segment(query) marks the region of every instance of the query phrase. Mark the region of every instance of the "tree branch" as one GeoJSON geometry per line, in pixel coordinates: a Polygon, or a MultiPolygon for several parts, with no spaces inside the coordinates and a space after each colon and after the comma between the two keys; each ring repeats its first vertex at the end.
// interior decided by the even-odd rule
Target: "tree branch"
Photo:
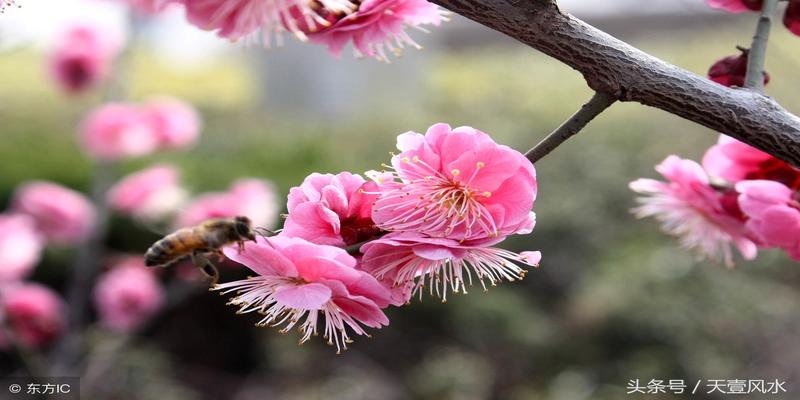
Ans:
{"type": "Polygon", "coordinates": [[[800,167],[800,118],[788,112],[772,99],[750,90],[728,88],[647,54],[569,15],[562,13],[553,0],[431,0],[443,7],[510,36],[572,67],[582,73],[589,86],[596,91],[606,93],[621,101],[634,101],[661,109],[735,138],[800,167]]]}
{"type": "Polygon", "coordinates": [[[764,83],[765,71],[766,53],[772,22],[777,6],[778,0],[765,0],[763,6],[751,47],[748,54],[748,63],[744,86],[760,93],[764,93],[764,83]]]}
{"type": "Polygon", "coordinates": [[[584,128],[588,123],[614,103],[616,99],[606,94],[597,91],[590,100],[586,103],[571,117],[524,155],[533,163],[544,157],[561,144],[584,128]]]}

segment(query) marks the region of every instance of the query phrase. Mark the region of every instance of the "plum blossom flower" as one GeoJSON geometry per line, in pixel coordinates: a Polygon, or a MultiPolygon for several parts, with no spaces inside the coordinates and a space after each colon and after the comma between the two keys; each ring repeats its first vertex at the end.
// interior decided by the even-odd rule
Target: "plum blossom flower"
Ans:
{"type": "Polygon", "coordinates": [[[398,179],[386,180],[379,178],[380,196],[373,207],[372,218],[385,231],[412,231],[434,237],[444,237],[460,241],[500,237],[531,232],[535,217],[531,211],[537,192],[537,185],[534,166],[520,153],[508,147],[495,143],[487,134],[469,127],[450,128],[448,124],[437,124],[428,129],[426,135],[410,132],[398,135],[397,146],[401,153],[392,158],[393,176],[398,179]]]}
{"type": "Polygon", "coordinates": [[[2,317],[12,336],[11,338],[3,337],[4,340],[12,339],[25,346],[32,347],[40,347],[48,345],[60,336],[65,327],[64,315],[65,307],[63,300],[52,290],[48,287],[33,283],[25,283],[3,288],[0,294],[0,305],[2,309],[2,317]]]}
{"type": "Polygon", "coordinates": [[[73,94],[82,92],[96,84],[107,76],[114,58],[121,45],[121,41],[95,27],[82,25],[72,27],[65,31],[49,56],[48,62],[50,75],[54,80],[65,92],[73,94]]]}
{"type": "Polygon", "coordinates": [[[422,48],[405,32],[409,28],[425,31],[421,26],[428,25],[439,26],[446,18],[447,13],[439,7],[425,0],[366,0],[361,2],[356,11],[347,15],[343,14],[330,25],[322,29],[305,32],[312,42],[326,45],[331,53],[338,57],[347,43],[352,41],[355,55],[359,57],[369,56],[384,61],[389,61],[387,51],[398,54],[404,46],[409,45],[416,48],[422,48]]]}
{"type": "Polygon", "coordinates": [[[202,194],[185,206],[176,219],[175,226],[180,227],[192,226],[212,218],[224,218],[242,215],[249,217],[255,227],[270,227],[275,224],[278,214],[278,208],[273,187],[269,182],[257,179],[240,179],[233,183],[227,192],[214,192],[202,194]]]}
{"type": "Polygon", "coordinates": [[[259,237],[256,244],[249,244],[240,253],[234,246],[223,250],[227,257],[248,267],[259,275],[243,280],[230,282],[216,286],[215,290],[238,293],[229,303],[240,307],[239,313],[257,312],[264,316],[256,325],[263,326],[283,326],[281,332],[287,332],[296,326],[301,333],[301,344],[317,333],[320,316],[324,318],[323,337],[339,351],[346,348],[351,341],[350,332],[359,335],[367,335],[363,327],[380,328],[390,323],[382,310],[390,304],[390,294],[374,277],[355,268],[357,261],[344,250],[333,246],[317,245],[300,238],[291,238],[279,235],[268,238],[259,237]]]}
{"type": "Polygon", "coordinates": [[[83,121],[80,134],[81,144],[85,152],[93,158],[106,161],[147,155],[156,151],[161,143],[161,137],[145,113],[137,105],[122,103],[108,103],[92,111],[83,121]]]}
{"type": "Polygon", "coordinates": [[[22,185],[16,189],[12,202],[13,211],[30,216],[35,221],[36,227],[48,240],[58,244],[73,244],[86,239],[94,226],[96,215],[95,209],[91,202],[82,194],[54,183],[45,181],[32,181],[22,185]]]}
{"type": "Polygon", "coordinates": [[[794,34],[800,36],[800,0],[789,0],[787,8],[784,15],[783,22],[786,27],[794,34]]]}
{"type": "Polygon", "coordinates": [[[660,164],[656,166],[656,170],[667,179],[667,183],[651,179],[639,179],[630,183],[630,188],[643,196],[638,199],[641,205],[633,210],[638,218],[653,217],[660,221],[664,231],[679,238],[681,245],[687,248],[696,249],[701,257],[722,261],[729,266],[733,266],[731,244],[735,246],[745,259],[751,260],[756,256],[757,248],[744,224],[744,219],[734,202],[725,201],[728,196],[711,186],[708,176],[701,166],[695,162],[670,155],[660,164]]]}
{"type": "Polygon", "coordinates": [[[462,242],[445,238],[433,238],[413,232],[390,233],[379,239],[366,243],[361,249],[363,255],[362,268],[380,280],[391,282],[393,287],[403,289],[401,299],[406,301],[417,292],[421,297],[425,285],[427,284],[431,295],[435,295],[446,301],[447,291],[467,293],[466,286],[472,284],[474,275],[485,291],[487,279],[492,287],[503,280],[512,281],[523,279],[527,271],[520,267],[517,263],[538,267],[542,254],[537,251],[527,251],[518,254],[507,250],[491,247],[500,240],[486,240],[471,242],[462,242]]]}
{"type": "Polygon", "coordinates": [[[167,97],[158,97],[149,101],[142,106],[145,115],[159,139],[159,147],[165,149],[184,149],[194,144],[199,136],[201,125],[200,117],[192,106],[175,98],[167,97]]]}
{"type": "Polygon", "coordinates": [[[107,195],[109,206],[119,212],[148,221],[158,221],[175,212],[185,201],[188,193],[179,185],[180,176],[178,171],[173,167],[165,165],[157,165],[127,176],[111,188],[107,195]]]}
{"type": "Polygon", "coordinates": [[[345,171],[336,175],[315,173],[307,177],[300,186],[291,189],[288,198],[288,216],[284,225],[283,234],[292,237],[299,237],[315,243],[339,246],[353,245],[372,238],[380,232],[371,219],[372,203],[377,199],[375,182],[368,182],[360,176],[345,171]]]}
{"type": "Polygon", "coordinates": [[[744,214],[748,217],[747,226],[762,241],[764,246],[781,248],[785,250],[789,256],[796,260],[800,260],[800,204],[797,200],[795,192],[779,182],[764,180],[753,180],[736,183],[736,189],[739,193],[739,204],[744,214]]]}
{"type": "Polygon", "coordinates": [[[751,11],[759,11],[763,6],[763,0],[706,0],[706,4],[711,8],[720,9],[734,13],[741,13],[751,11]]]}
{"type": "Polygon", "coordinates": [[[350,13],[356,6],[349,0],[317,0],[313,1],[303,0],[182,0],[189,22],[202,29],[216,31],[218,36],[234,40],[252,36],[260,32],[265,44],[270,44],[272,33],[279,33],[287,29],[291,32],[300,32],[294,21],[296,16],[302,16],[302,22],[308,27],[320,27],[329,24],[321,13],[350,13]]]}
{"type": "Polygon", "coordinates": [[[794,190],[800,190],[800,170],[777,158],[730,137],[721,135],[717,144],[709,149],[704,156],[702,163],[705,170],[713,177],[718,177],[733,183],[743,180],[771,180],[779,182],[794,190]]]}
{"type": "Polygon", "coordinates": [[[140,13],[145,14],[156,14],[162,12],[170,6],[175,5],[181,1],[175,0],[122,0],[125,2],[134,10],[140,13]]]}
{"type": "Polygon", "coordinates": [[[30,216],[19,214],[0,214],[0,285],[18,281],[28,276],[39,260],[44,243],[44,239],[36,229],[34,220],[30,216]]]}
{"type": "MultiPolygon", "coordinates": [[[[729,87],[744,87],[747,69],[749,49],[740,49],[741,54],[723,58],[715,62],[710,68],[708,72],[709,79],[722,85],[729,87]]],[[[765,71],[764,78],[765,85],[770,81],[770,76],[765,71]]]]}
{"type": "Polygon", "coordinates": [[[131,257],[122,261],[100,277],[95,287],[94,294],[95,307],[98,311],[101,323],[109,329],[122,332],[128,332],[137,328],[148,318],[155,314],[160,308],[164,301],[164,290],[152,270],[145,268],[142,257],[131,257]]]}

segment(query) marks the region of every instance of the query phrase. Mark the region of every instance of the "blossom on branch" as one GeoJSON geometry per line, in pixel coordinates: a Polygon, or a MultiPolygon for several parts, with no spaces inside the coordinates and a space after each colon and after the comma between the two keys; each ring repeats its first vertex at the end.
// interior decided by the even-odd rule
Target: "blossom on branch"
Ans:
{"type": "Polygon", "coordinates": [[[36,228],[36,224],[32,217],[21,214],[0,214],[0,285],[18,281],[28,276],[40,258],[41,252],[44,245],[44,239],[36,228]]]}
{"type": "Polygon", "coordinates": [[[356,260],[344,250],[333,246],[317,245],[300,238],[291,238],[280,235],[268,238],[259,237],[256,244],[250,243],[240,252],[235,246],[226,248],[224,252],[227,257],[246,266],[259,275],[247,279],[220,284],[214,288],[224,293],[235,292],[236,296],[229,303],[239,307],[239,313],[257,312],[262,316],[258,326],[282,326],[281,332],[287,332],[296,327],[301,331],[301,344],[317,333],[321,323],[323,337],[339,351],[346,348],[351,341],[351,333],[358,335],[368,335],[363,327],[380,328],[390,323],[382,310],[390,304],[390,294],[376,279],[367,273],[356,269],[356,260]]]}
{"type": "Polygon", "coordinates": [[[721,135],[717,144],[711,147],[705,154],[702,161],[703,167],[712,177],[721,178],[731,183],[735,183],[744,180],[771,180],[779,182],[794,190],[800,190],[800,170],[775,157],[746,144],[725,135],[721,135]]]}
{"type": "Polygon", "coordinates": [[[141,171],[128,175],[110,189],[107,195],[108,203],[111,208],[119,212],[148,221],[158,221],[173,213],[183,204],[187,197],[187,193],[179,184],[179,172],[173,167],[165,165],[157,165],[141,171]]]}
{"type": "Polygon", "coordinates": [[[12,199],[12,210],[17,213],[28,215],[34,220],[37,230],[43,234],[47,240],[59,244],[75,244],[86,239],[94,226],[96,217],[96,212],[93,204],[83,194],[51,182],[43,181],[30,181],[17,188],[12,199]]]}
{"type": "Polygon", "coordinates": [[[163,288],[152,270],[144,267],[144,260],[140,257],[130,257],[115,265],[107,272],[100,276],[94,290],[94,302],[100,318],[100,323],[111,330],[122,332],[129,332],[141,326],[144,321],[155,314],[163,304],[165,296],[163,288]]]}
{"type": "Polygon", "coordinates": [[[42,347],[51,343],[61,335],[65,327],[65,305],[62,299],[52,289],[32,282],[4,287],[0,292],[0,317],[4,325],[8,327],[11,337],[7,337],[0,332],[0,347],[7,347],[7,343],[10,339],[26,347],[42,347]]]}
{"type": "Polygon", "coordinates": [[[288,215],[282,231],[284,235],[303,238],[314,243],[341,246],[353,245],[374,238],[380,231],[371,219],[372,204],[377,197],[375,183],[367,181],[359,175],[343,172],[336,175],[315,173],[307,177],[300,186],[291,189],[288,198],[288,215]]]}
{"type": "Polygon", "coordinates": [[[797,194],[780,182],[765,180],[753,180],[736,183],[736,190],[741,193],[739,197],[739,204],[744,214],[748,217],[747,226],[759,239],[765,247],[776,247],[785,250],[790,257],[796,260],[800,260],[800,205],[797,194]]]}
{"type": "Polygon", "coordinates": [[[639,179],[630,183],[630,189],[642,195],[639,199],[641,205],[633,210],[638,217],[653,217],[660,221],[664,231],[678,238],[682,246],[696,250],[701,257],[724,262],[728,267],[733,265],[731,246],[735,246],[746,260],[754,259],[757,253],[757,248],[751,233],[745,226],[745,219],[737,205],[735,191],[722,192],[712,186],[707,174],[700,165],[693,161],[680,158],[676,156],[670,156],[655,168],[662,175],[666,178],[666,182],[649,179],[639,179]]]}

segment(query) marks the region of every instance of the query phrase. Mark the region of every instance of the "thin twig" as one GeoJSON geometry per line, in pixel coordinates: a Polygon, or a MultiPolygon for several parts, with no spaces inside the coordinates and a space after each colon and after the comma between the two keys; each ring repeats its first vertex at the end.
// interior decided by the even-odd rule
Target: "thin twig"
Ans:
{"type": "Polygon", "coordinates": [[[748,56],[748,63],[745,81],[745,87],[749,88],[760,93],[764,93],[764,83],[765,71],[766,53],[772,22],[776,11],[778,0],[764,0],[761,13],[748,56]]]}
{"type": "Polygon", "coordinates": [[[536,162],[549,153],[565,141],[585,127],[588,123],[605,110],[617,100],[615,98],[604,93],[599,92],[595,92],[592,98],[586,103],[571,117],[539,143],[526,153],[526,157],[532,162],[536,162]]]}

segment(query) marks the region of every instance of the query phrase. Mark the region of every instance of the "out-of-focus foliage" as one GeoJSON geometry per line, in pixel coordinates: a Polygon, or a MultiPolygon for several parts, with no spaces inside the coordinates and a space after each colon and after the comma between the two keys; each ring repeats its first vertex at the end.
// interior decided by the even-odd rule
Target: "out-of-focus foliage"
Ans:
{"type": "MultiPolygon", "coordinates": [[[[541,195],[536,204],[539,224],[531,236],[508,243],[518,250],[542,250],[542,268],[530,272],[524,282],[504,284],[485,293],[475,287],[468,296],[450,296],[446,305],[429,298],[389,312],[391,325],[367,338],[358,337],[350,350],[338,356],[318,339],[298,349],[294,333],[280,336],[276,330],[254,328],[255,317],[235,315],[219,296],[203,294],[171,312],[116,362],[107,388],[117,387],[108,398],[177,399],[264,399],[620,399],[629,379],[779,379],[788,381],[790,391],[800,380],[800,349],[797,345],[800,268],[777,253],[765,252],[756,263],[742,263],[732,271],[716,264],[699,263],[660,233],[653,221],[636,221],[628,211],[634,204],[626,183],[641,176],[655,176],[652,167],[670,152],[697,159],[717,139],[714,133],[673,116],[635,104],[617,104],[580,134],[537,164],[541,195]]],[[[567,67],[519,45],[470,49],[435,55],[417,103],[400,105],[399,110],[373,109],[365,98],[363,113],[339,121],[293,120],[256,106],[255,73],[230,60],[190,76],[161,68],[142,52],[130,73],[134,98],[164,91],[196,103],[207,121],[201,143],[190,152],[158,156],[182,166],[192,189],[221,189],[238,176],[271,178],[283,194],[310,172],[378,169],[387,158],[397,132],[423,130],[433,122],[469,125],[490,132],[497,141],[523,150],[533,145],[591,96],[580,77],[567,67]]],[[[48,178],[82,190],[88,186],[88,166],[74,142],[75,125],[91,100],[61,100],[41,82],[35,58],[25,52],[0,57],[0,203],[4,203],[15,185],[30,178],[48,178]]],[[[631,38],[634,45],[703,75],[711,61],[734,51],[733,42],[748,43],[750,24],[706,31],[658,32],[631,38]]],[[[771,94],[790,110],[800,111],[798,39],[777,31],[770,45],[771,94]]],[[[108,244],[116,250],[142,252],[155,235],[134,224],[116,221],[108,244]]],[[[57,284],[64,278],[65,252],[50,252],[34,278],[57,284]]],[[[124,164],[129,171],[149,162],[145,160],[124,164]]],[[[110,339],[99,332],[95,340],[101,345],[110,339]]],[[[243,272],[229,269],[228,278],[243,272]]]]}

